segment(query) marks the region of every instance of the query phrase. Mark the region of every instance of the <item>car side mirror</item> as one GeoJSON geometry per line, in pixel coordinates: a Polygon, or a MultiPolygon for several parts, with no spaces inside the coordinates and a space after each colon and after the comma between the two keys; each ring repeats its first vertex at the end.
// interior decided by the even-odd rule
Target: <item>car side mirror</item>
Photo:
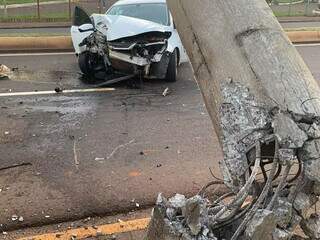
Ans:
{"type": "Polygon", "coordinates": [[[92,24],[84,24],[82,25],[78,28],[79,32],[83,33],[82,32],[94,31],[94,28],[92,24]]]}
{"type": "Polygon", "coordinates": [[[94,29],[93,28],[89,29],[82,30],[84,29],[79,28],[79,32],[83,33],[82,32],[94,31],[94,29]]]}

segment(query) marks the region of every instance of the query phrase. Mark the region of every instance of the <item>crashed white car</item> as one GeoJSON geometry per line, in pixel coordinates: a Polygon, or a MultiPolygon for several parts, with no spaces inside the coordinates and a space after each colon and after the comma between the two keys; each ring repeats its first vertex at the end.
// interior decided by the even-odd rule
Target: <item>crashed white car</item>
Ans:
{"type": "Polygon", "coordinates": [[[130,75],[139,75],[145,78],[165,79],[173,83],[177,78],[177,67],[182,62],[187,61],[187,57],[184,49],[165,0],[121,0],[116,3],[104,14],[94,14],[90,17],[80,8],[76,6],[75,13],[74,22],[71,28],[71,34],[73,43],[81,71],[87,75],[93,75],[98,72],[102,71],[108,74],[116,71],[130,75]]]}

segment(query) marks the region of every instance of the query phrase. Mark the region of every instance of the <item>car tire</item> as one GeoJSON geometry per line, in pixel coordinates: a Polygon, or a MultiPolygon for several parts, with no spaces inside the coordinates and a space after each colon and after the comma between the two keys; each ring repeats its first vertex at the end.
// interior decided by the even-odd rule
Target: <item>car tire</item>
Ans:
{"type": "Polygon", "coordinates": [[[176,82],[177,78],[177,71],[178,63],[177,50],[174,50],[172,54],[171,53],[170,58],[167,70],[166,79],[167,82],[176,82]]]}
{"type": "Polygon", "coordinates": [[[93,72],[92,64],[90,62],[90,57],[88,52],[84,52],[79,54],[78,61],[79,67],[81,71],[84,75],[92,75],[94,71],[93,72]]]}

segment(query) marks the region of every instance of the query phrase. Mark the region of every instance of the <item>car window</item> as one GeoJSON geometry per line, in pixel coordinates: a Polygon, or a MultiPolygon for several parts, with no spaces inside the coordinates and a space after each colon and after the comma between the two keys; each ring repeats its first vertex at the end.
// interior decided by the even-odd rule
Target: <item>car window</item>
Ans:
{"type": "Polygon", "coordinates": [[[167,5],[162,3],[146,3],[142,4],[138,4],[118,5],[114,6],[106,13],[109,15],[120,15],[137,18],[150,21],[164,25],[169,25],[169,15],[167,5]]]}

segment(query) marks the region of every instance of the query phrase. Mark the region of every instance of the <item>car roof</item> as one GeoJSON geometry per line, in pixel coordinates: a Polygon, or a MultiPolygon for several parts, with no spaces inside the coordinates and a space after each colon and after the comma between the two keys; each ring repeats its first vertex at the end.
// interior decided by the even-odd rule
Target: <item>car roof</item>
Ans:
{"type": "Polygon", "coordinates": [[[166,3],[166,0],[120,0],[114,4],[114,6],[119,5],[137,4],[148,3],[166,3]]]}

